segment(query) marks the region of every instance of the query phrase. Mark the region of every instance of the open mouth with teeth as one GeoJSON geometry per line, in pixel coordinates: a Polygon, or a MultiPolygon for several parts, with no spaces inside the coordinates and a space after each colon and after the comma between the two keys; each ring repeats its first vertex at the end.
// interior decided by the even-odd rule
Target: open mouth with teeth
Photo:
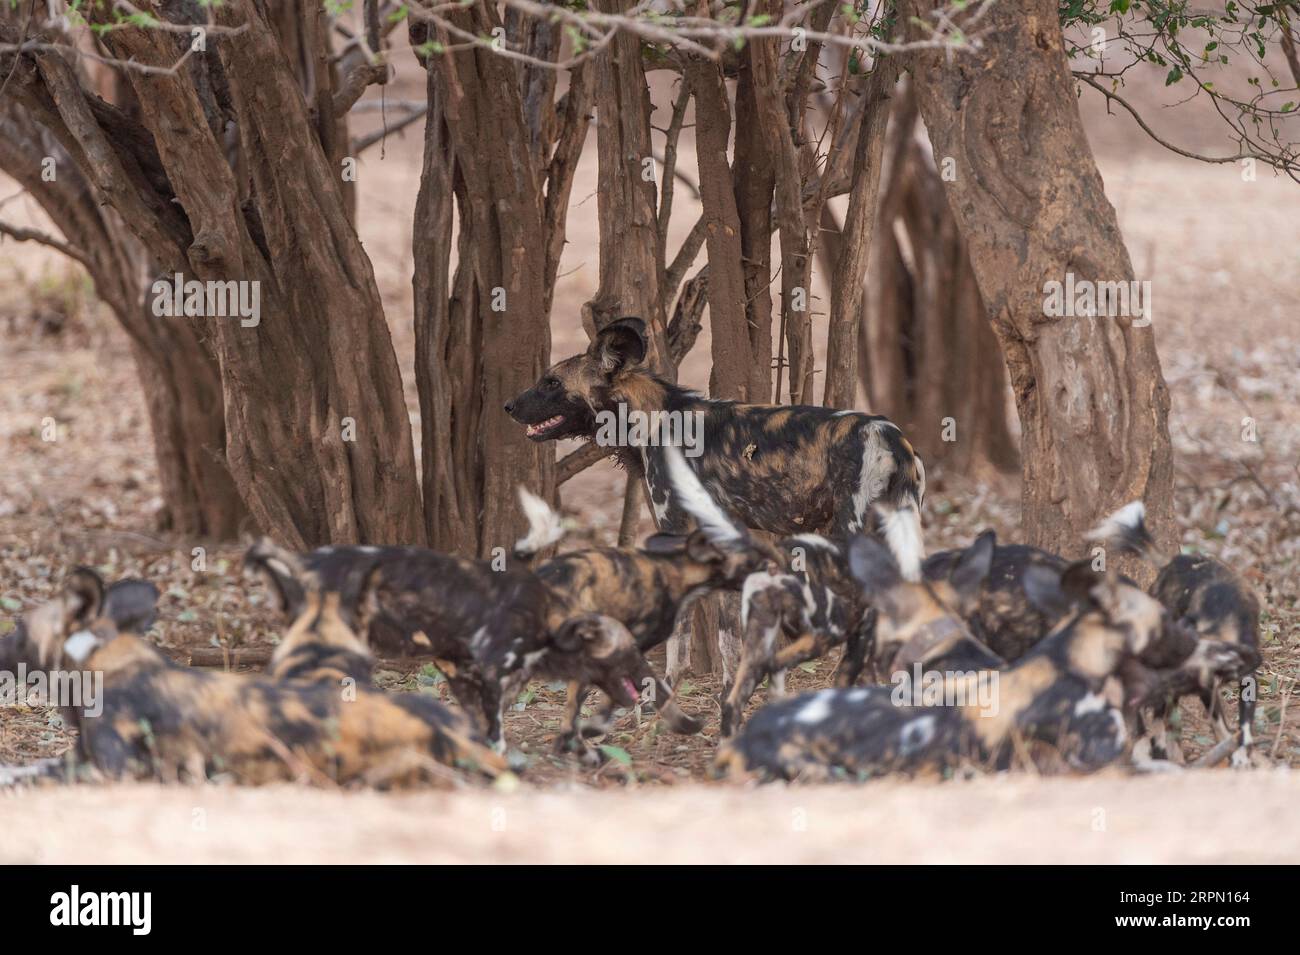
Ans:
{"type": "Polygon", "coordinates": [[[526,429],[526,436],[530,438],[535,438],[542,437],[549,433],[554,431],[563,425],[566,419],[564,415],[557,415],[538,423],[528,425],[526,429]]]}

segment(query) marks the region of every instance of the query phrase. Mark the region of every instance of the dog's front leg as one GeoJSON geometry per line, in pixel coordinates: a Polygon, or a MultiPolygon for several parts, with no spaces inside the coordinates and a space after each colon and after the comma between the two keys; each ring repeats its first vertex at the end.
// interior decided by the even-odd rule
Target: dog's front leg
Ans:
{"type": "Polygon", "coordinates": [[[788,670],[802,663],[824,655],[830,648],[830,641],[823,633],[806,633],[776,652],[772,662],[773,668],[779,670],[788,670]]]}
{"type": "Polygon", "coordinates": [[[835,685],[841,687],[850,687],[856,684],[865,666],[865,661],[872,651],[874,644],[875,610],[871,609],[859,625],[851,629],[845,644],[843,655],[834,676],[835,685]]]}
{"type": "Polygon", "coordinates": [[[501,681],[488,678],[483,682],[481,689],[482,708],[488,724],[486,737],[490,745],[499,753],[505,752],[504,727],[504,696],[501,681]]]}
{"type": "Polygon", "coordinates": [[[556,739],[555,748],[557,753],[564,754],[570,752],[579,738],[579,722],[581,711],[587,695],[587,684],[575,680],[568,683],[565,709],[559,734],[556,739]]]}
{"type": "Polygon", "coordinates": [[[1250,765],[1253,740],[1253,725],[1256,701],[1255,696],[1256,686],[1253,674],[1248,674],[1240,679],[1238,706],[1239,725],[1238,729],[1240,746],[1232,755],[1231,764],[1234,768],[1243,768],[1250,765]]]}
{"type": "MultiPolygon", "coordinates": [[[[696,625],[698,602],[686,606],[679,612],[666,646],[666,678],[670,684],[675,685],[679,683],[682,676],[692,669],[692,639],[696,625]]],[[[659,531],[667,533],[686,533],[691,525],[690,519],[682,509],[674,505],[668,498],[666,487],[656,488],[656,480],[663,481],[653,461],[646,470],[648,495],[659,531]]]]}
{"type": "Polygon", "coordinates": [[[721,733],[724,738],[732,736],[739,728],[744,708],[763,679],[771,673],[773,656],[777,639],[783,628],[784,616],[782,612],[780,590],[760,586],[746,592],[742,617],[747,623],[740,660],[734,671],[734,679],[724,682],[721,710],[721,733]]]}

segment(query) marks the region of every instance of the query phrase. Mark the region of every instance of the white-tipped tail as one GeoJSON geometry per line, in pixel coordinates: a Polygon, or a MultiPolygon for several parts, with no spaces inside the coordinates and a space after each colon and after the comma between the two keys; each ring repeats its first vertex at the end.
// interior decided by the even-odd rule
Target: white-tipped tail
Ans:
{"type": "Polygon", "coordinates": [[[876,507],[880,518],[880,528],[886,544],[893,555],[903,579],[915,582],[921,580],[923,559],[925,555],[919,511],[911,503],[896,509],[877,503],[876,507]]]}
{"type": "Polygon", "coordinates": [[[710,540],[717,542],[742,539],[745,535],[743,528],[732,520],[707,491],[698,477],[688,464],[679,448],[670,444],[663,447],[666,465],[674,499],[687,513],[691,515],[710,540]]]}
{"type": "Polygon", "coordinates": [[[1085,540],[1103,543],[1154,561],[1161,561],[1163,557],[1146,527],[1144,502],[1137,500],[1129,503],[1108,516],[1095,528],[1083,535],[1085,540]]]}
{"type": "Polygon", "coordinates": [[[521,485],[517,490],[521,507],[529,525],[528,534],[516,542],[514,549],[517,556],[531,556],[564,538],[566,531],[561,516],[542,499],[521,485]]]}

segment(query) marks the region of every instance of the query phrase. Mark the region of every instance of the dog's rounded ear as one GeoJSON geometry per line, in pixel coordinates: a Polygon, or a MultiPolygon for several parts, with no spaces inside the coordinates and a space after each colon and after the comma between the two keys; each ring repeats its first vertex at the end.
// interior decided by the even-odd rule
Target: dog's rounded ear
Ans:
{"type": "Polygon", "coordinates": [[[1023,572],[1021,582],[1027,598],[1039,611],[1054,619],[1058,619],[1066,615],[1070,608],[1070,602],[1063,590],[1060,572],[1041,564],[1030,564],[1023,572]]]}
{"type": "Polygon", "coordinates": [[[156,617],[156,604],[160,595],[157,587],[148,581],[129,579],[115,582],[106,591],[104,612],[112,621],[119,632],[142,635],[151,627],[156,617]]]}
{"type": "Polygon", "coordinates": [[[660,555],[674,555],[684,553],[686,546],[686,539],[685,535],[663,532],[649,536],[641,545],[641,549],[646,553],[660,555]]]}
{"type": "Polygon", "coordinates": [[[949,575],[949,581],[959,596],[964,601],[968,601],[977,595],[990,574],[996,539],[995,531],[987,530],[978,536],[972,545],[962,553],[949,575]]]}
{"type": "Polygon", "coordinates": [[[92,569],[82,566],[74,569],[69,575],[64,584],[64,620],[65,632],[88,627],[92,623],[101,615],[105,599],[105,585],[103,579],[92,569]]]}
{"type": "Polygon", "coordinates": [[[851,573],[869,599],[876,600],[902,581],[902,577],[893,555],[885,545],[875,538],[865,535],[858,535],[849,544],[849,564],[851,573]]]}
{"type": "Polygon", "coordinates": [[[597,360],[606,374],[611,376],[626,368],[642,363],[647,353],[646,326],[640,318],[624,317],[611,323],[599,331],[590,344],[588,354],[597,360]]]}
{"type": "Polygon", "coordinates": [[[552,635],[551,642],[556,648],[566,653],[578,653],[602,635],[601,618],[593,613],[566,619],[552,635]]]}
{"type": "Polygon", "coordinates": [[[267,584],[277,608],[287,619],[294,619],[300,612],[306,596],[305,572],[298,556],[276,545],[267,538],[262,538],[252,545],[244,556],[245,571],[259,574],[267,584]]]}
{"type": "Polygon", "coordinates": [[[702,530],[695,530],[687,537],[685,543],[685,550],[688,557],[696,563],[717,563],[722,561],[725,555],[721,549],[710,540],[706,532],[702,530]]]}
{"type": "Polygon", "coordinates": [[[1061,588],[1068,601],[1075,606],[1098,605],[1098,599],[1095,591],[1098,585],[1106,582],[1107,576],[1094,570],[1090,560],[1086,559],[1070,563],[1060,575],[1061,588]]]}

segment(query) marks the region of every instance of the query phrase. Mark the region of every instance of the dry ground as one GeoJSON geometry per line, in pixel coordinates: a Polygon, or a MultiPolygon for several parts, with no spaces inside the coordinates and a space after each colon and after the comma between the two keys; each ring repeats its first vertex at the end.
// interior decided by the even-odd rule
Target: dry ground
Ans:
{"type": "Polygon", "coordinates": [[[1110,774],[1084,779],[995,778],[939,785],[886,783],[865,787],[743,788],[718,785],[626,790],[604,793],[568,790],[402,794],[339,793],[281,787],[256,790],[163,788],[138,785],[22,793],[0,799],[5,831],[0,862],[89,863],[449,863],[910,863],[1086,862],[1091,863],[1280,863],[1300,860],[1300,828],[1290,824],[1300,792],[1297,774],[1260,773],[1248,778],[1227,771],[1184,778],[1130,779],[1110,774]]]}
{"type": "MultiPolygon", "coordinates": [[[[0,797],[2,861],[1159,861],[1300,861],[1295,815],[1300,785],[1286,768],[1300,763],[1300,702],[1291,697],[1300,668],[1300,321],[1296,250],[1300,245],[1300,188],[1265,172],[1245,183],[1235,168],[1198,165],[1143,146],[1126,119],[1107,119],[1090,107],[1089,121],[1109,196],[1117,208],[1138,274],[1153,279],[1158,343],[1172,397],[1178,510],[1185,547],[1206,549],[1243,569],[1265,599],[1265,653],[1257,734],[1276,769],[1135,779],[1115,771],[1088,779],[1012,777],[942,784],[894,782],[862,788],[749,790],[703,782],[716,739],[716,686],[702,678],[682,686],[685,707],[712,720],[703,736],[681,739],[626,715],[608,742],[630,756],[591,770],[548,756],[546,744],[560,717],[558,688],[535,684],[507,716],[507,733],[529,761],[529,786],[521,791],[378,795],[285,787],[263,791],[129,787],[29,791],[0,797]],[[1252,419],[1258,441],[1243,440],[1245,418],[1252,419]]],[[[69,565],[90,562],[110,576],[141,574],[159,582],[165,592],[154,639],[169,649],[201,644],[260,645],[275,638],[260,592],[240,581],[237,547],[156,535],[152,519],[158,491],[145,413],[123,336],[97,307],[82,273],[39,248],[5,243],[0,257],[0,631],[49,595],[69,565]],[[191,548],[208,546],[206,573],[191,571],[191,548]],[[58,421],[58,441],[41,441],[41,421],[58,421]]],[[[363,237],[376,268],[415,420],[412,362],[409,224],[419,165],[418,126],[364,157],[360,182],[363,237]]],[[[1018,538],[1018,485],[1012,479],[960,479],[934,474],[925,523],[931,549],[968,541],[986,525],[1018,538]]],[[[568,246],[552,319],[557,358],[582,347],[579,308],[596,287],[594,152],[589,150],[574,190],[568,246]]],[[[62,752],[71,742],[48,709],[0,709],[0,763],[24,762],[62,752]]],[[[601,464],[565,487],[570,508],[599,540],[613,536],[623,476],[601,464]]],[[[385,662],[378,681],[388,688],[444,694],[439,677],[415,664],[385,662]]],[[[33,205],[0,179],[6,220],[40,222],[33,205]]],[[[1207,740],[1199,708],[1190,706],[1180,729],[1194,754],[1207,740]]],[[[707,331],[683,370],[689,384],[706,382],[707,331]]],[[[794,686],[824,685],[832,660],[794,674],[794,686]]],[[[679,189],[678,239],[695,216],[679,189]]]]}

